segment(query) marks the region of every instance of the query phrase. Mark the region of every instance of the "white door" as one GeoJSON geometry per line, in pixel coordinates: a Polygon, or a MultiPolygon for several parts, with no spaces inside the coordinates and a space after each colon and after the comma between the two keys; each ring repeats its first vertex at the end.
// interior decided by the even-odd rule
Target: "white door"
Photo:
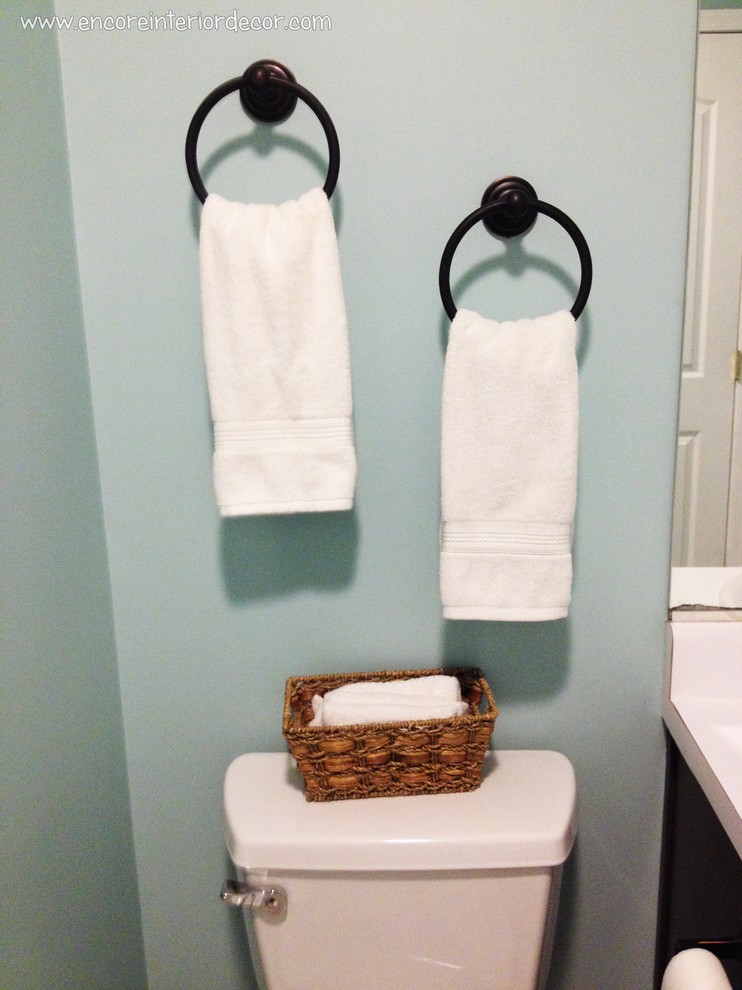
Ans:
{"type": "Polygon", "coordinates": [[[742,33],[702,33],[699,39],[686,309],[674,514],[673,566],[718,566],[734,563],[727,541],[728,521],[732,522],[730,537],[740,509],[733,497],[730,504],[730,479],[734,476],[733,441],[735,393],[740,391],[733,372],[739,341],[740,302],[742,266],[742,33]]]}

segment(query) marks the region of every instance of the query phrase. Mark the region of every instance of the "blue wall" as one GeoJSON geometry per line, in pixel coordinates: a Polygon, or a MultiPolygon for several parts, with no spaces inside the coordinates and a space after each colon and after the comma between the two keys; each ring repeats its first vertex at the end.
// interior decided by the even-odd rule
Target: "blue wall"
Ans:
{"type": "MultiPolygon", "coordinates": [[[[659,711],[666,604],[696,16],[693,0],[655,0],[649,5],[550,4],[537,0],[348,4],[327,0],[330,31],[59,31],[78,255],[109,558],[144,938],[150,990],[252,987],[238,920],[215,897],[226,867],[221,830],[220,787],[227,762],[244,750],[282,748],[280,717],[283,681],[288,674],[460,661],[484,666],[502,711],[495,732],[496,746],[556,747],[574,760],[581,794],[581,835],[568,873],[552,990],[600,988],[609,972],[613,990],[631,990],[651,983],[664,746],[659,711]],[[281,59],[326,103],[339,132],[343,158],[335,206],[351,331],[359,479],[356,511],[335,516],[218,521],[210,480],[211,435],[201,355],[197,247],[198,210],[181,160],[185,130],[198,102],[216,85],[269,55],[281,59]],[[594,252],[595,288],[582,320],[580,482],[575,549],[575,594],[569,621],[532,626],[442,622],[437,594],[438,450],[444,331],[436,279],[442,245],[493,178],[520,173],[579,222],[594,252]]],[[[324,180],[325,147],[309,111],[281,126],[273,148],[232,140],[250,130],[234,99],[211,114],[199,148],[206,185],[234,198],[279,201],[324,180]]],[[[480,229],[457,254],[456,301],[496,317],[539,314],[571,303],[577,263],[557,226],[540,222],[523,246],[535,263],[517,277],[490,270],[480,279],[465,276],[500,249],[480,229]]],[[[120,14],[112,3],[57,1],[59,15],[120,14]]],[[[147,15],[152,5],[134,2],[128,12],[147,15]]],[[[286,13],[315,13],[299,3],[286,13]]]]}
{"type": "MultiPolygon", "coordinates": [[[[53,33],[22,31],[17,20],[5,10],[0,35],[3,69],[3,229],[0,293],[3,303],[2,418],[2,518],[3,540],[0,692],[2,696],[2,947],[0,951],[0,985],[8,990],[107,988],[111,990],[138,990],[146,985],[128,794],[110,591],[76,260],[56,40],[53,33]]],[[[38,12],[54,13],[51,4],[34,5],[38,12]]]]}

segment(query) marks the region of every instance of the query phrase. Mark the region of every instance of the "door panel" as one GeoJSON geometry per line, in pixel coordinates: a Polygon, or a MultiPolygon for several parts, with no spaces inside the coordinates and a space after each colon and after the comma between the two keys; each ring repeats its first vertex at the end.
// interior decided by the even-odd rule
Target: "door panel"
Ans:
{"type": "Polygon", "coordinates": [[[719,566],[726,563],[726,541],[731,467],[735,386],[732,368],[738,339],[742,232],[742,98],[742,34],[701,34],[699,46],[686,300],[677,469],[674,512],[673,559],[674,566],[719,566]]]}

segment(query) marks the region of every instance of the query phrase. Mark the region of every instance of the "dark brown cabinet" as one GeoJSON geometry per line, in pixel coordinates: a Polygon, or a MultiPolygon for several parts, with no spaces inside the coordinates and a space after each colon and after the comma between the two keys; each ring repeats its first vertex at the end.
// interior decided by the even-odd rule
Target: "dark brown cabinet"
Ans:
{"type": "Polygon", "coordinates": [[[682,949],[703,943],[721,959],[734,990],[742,990],[742,860],[723,829],[706,797],[673,740],[668,734],[667,751],[665,807],[655,975],[655,990],[659,990],[664,969],[671,957],[682,949]]]}

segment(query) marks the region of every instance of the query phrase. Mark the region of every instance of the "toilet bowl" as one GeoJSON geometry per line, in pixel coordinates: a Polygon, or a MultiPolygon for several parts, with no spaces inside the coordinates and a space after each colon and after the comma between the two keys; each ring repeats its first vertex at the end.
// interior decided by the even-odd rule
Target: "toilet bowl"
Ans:
{"type": "Polygon", "coordinates": [[[243,907],[254,970],[263,990],[398,990],[543,990],[549,966],[563,864],[571,850],[576,828],[576,792],[573,768],[565,756],[550,751],[500,751],[486,754],[481,787],[469,793],[307,803],[300,778],[288,754],[246,754],[233,761],[225,777],[224,800],[227,846],[239,879],[224,886],[223,899],[243,907]]]}

